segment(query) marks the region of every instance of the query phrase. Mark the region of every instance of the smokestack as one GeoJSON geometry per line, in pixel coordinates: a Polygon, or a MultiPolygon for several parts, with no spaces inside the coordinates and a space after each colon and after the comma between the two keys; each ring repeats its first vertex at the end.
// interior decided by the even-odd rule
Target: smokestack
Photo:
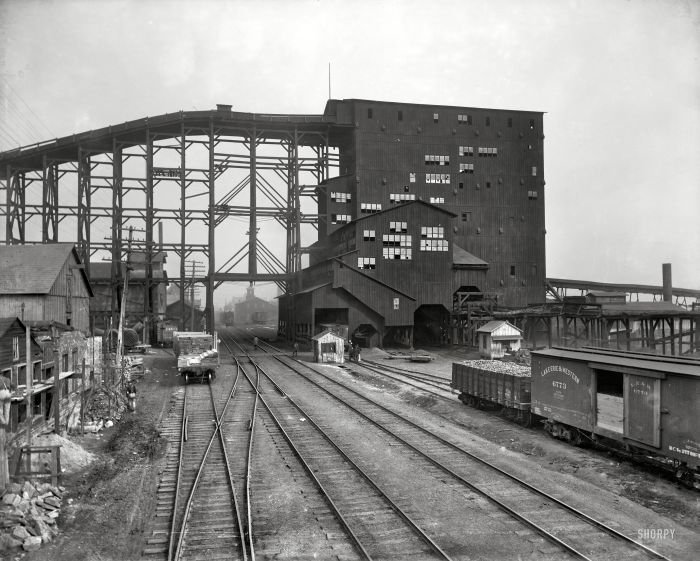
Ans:
{"type": "Polygon", "coordinates": [[[663,302],[672,302],[672,274],[671,263],[662,263],[663,289],[663,302]]]}

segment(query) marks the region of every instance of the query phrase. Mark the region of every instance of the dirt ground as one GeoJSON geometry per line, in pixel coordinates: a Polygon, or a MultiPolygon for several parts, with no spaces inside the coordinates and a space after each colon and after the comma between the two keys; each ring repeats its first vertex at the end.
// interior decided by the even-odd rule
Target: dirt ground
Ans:
{"type": "MultiPolygon", "coordinates": [[[[70,439],[98,457],[89,467],[73,469],[66,473],[62,483],[67,489],[67,497],[59,521],[60,534],[55,541],[36,552],[26,553],[20,552],[0,559],[35,561],[121,561],[127,559],[140,559],[145,543],[148,522],[154,510],[157,484],[167,444],[158,431],[159,423],[167,413],[172,394],[181,383],[177,375],[172,355],[160,349],[145,357],[145,367],[152,372],[138,383],[137,411],[126,414],[121,421],[97,435],[75,436],[70,439]]],[[[360,374],[358,369],[355,376],[367,384],[380,385],[385,392],[396,393],[405,401],[423,407],[432,413],[454,421],[467,428],[479,437],[500,445],[512,452],[526,455],[547,469],[578,477],[644,506],[684,527],[697,530],[700,525],[700,493],[682,488],[653,471],[643,470],[604,452],[578,449],[553,440],[541,431],[519,427],[492,413],[467,408],[457,401],[453,404],[419,395],[415,392],[400,389],[397,383],[387,381],[377,384],[373,377],[360,374]]],[[[452,361],[475,357],[459,350],[439,351],[430,349],[437,359],[424,365],[392,360],[392,366],[449,375],[452,361]]],[[[387,356],[381,350],[363,355],[378,361],[387,356]]]]}

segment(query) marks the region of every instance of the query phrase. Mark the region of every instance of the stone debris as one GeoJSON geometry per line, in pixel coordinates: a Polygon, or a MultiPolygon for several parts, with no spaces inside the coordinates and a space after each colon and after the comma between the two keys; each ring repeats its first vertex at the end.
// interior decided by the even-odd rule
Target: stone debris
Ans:
{"type": "Polygon", "coordinates": [[[56,487],[46,483],[33,484],[26,480],[23,484],[13,482],[4,489],[0,503],[0,552],[7,552],[21,548],[27,551],[39,550],[42,544],[50,542],[58,533],[57,522],[65,489],[60,486],[56,487]]]}
{"type": "Polygon", "coordinates": [[[531,377],[531,371],[530,367],[514,363],[495,360],[466,360],[461,363],[473,368],[492,372],[505,373],[518,377],[531,377]]]}

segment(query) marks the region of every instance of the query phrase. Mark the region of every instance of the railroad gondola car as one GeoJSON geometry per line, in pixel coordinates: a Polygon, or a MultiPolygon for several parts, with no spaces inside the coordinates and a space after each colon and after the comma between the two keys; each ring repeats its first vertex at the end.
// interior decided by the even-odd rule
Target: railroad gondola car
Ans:
{"type": "MultiPolygon", "coordinates": [[[[531,377],[520,378],[520,395],[526,395],[528,385],[531,398],[530,415],[543,423],[545,430],[555,437],[577,445],[596,442],[606,445],[611,444],[633,455],[654,458],[667,467],[672,467],[677,478],[690,485],[700,486],[700,362],[691,359],[598,349],[552,349],[531,352],[531,377]]],[[[499,388],[499,377],[506,379],[494,365],[495,372],[468,366],[468,362],[453,364],[452,387],[460,391],[460,400],[471,405],[492,405],[513,408],[513,400],[506,399],[505,390],[499,388]],[[465,375],[466,368],[480,370],[475,374],[465,375]]],[[[522,398],[519,407],[527,403],[522,398]]]]}
{"type": "Polygon", "coordinates": [[[211,383],[214,379],[220,363],[218,352],[218,338],[216,332],[212,334],[201,332],[175,332],[173,336],[173,348],[176,356],[178,372],[184,379],[186,384],[191,381],[206,382],[211,383]]]}

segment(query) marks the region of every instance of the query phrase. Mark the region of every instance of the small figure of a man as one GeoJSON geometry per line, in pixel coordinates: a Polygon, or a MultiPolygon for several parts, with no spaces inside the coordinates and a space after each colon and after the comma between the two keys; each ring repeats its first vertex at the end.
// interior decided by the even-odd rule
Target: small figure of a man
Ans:
{"type": "Polygon", "coordinates": [[[295,341],[293,345],[293,357],[297,357],[298,356],[298,352],[299,346],[297,341],[295,341]]]}

